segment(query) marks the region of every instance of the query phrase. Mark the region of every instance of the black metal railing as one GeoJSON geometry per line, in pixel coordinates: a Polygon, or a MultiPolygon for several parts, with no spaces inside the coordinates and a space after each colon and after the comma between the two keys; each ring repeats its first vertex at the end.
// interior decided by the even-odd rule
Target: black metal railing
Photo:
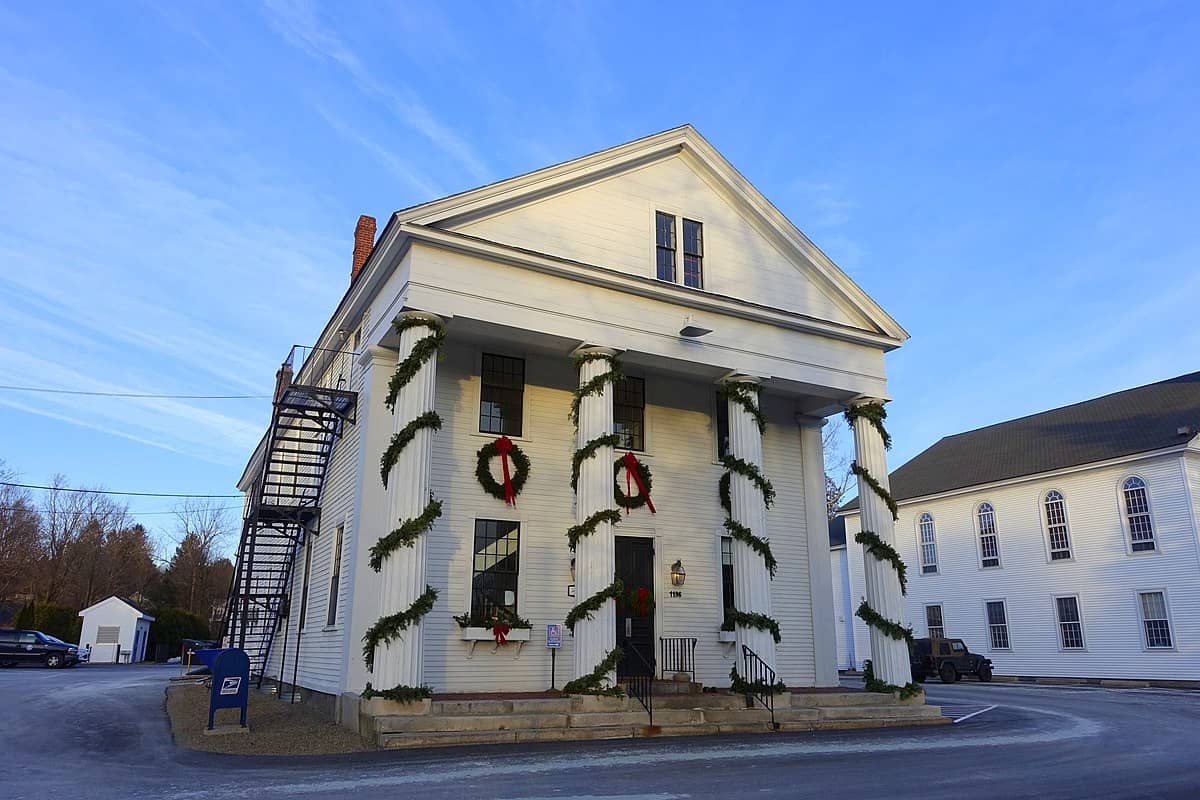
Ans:
{"type": "Polygon", "coordinates": [[[755,699],[759,702],[770,712],[772,729],[778,729],[774,713],[774,687],[777,682],[776,672],[751,649],[743,644],[743,676],[748,685],[746,696],[747,705],[753,707],[755,699]]]}
{"type": "Polygon", "coordinates": [[[638,675],[618,675],[618,683],[623,683],[628,694],[638,700],[649,715],[649,724],[653,727],[653,688],[655,669],[637,649],[627,641],[623,649],[627,659],[631,658],[642,664],[644,674],[638,675]]]}
{"type": "Polygon", "coordinates": [[[692,683],[695,683],[695,650],[697,639],[684,637],[660,637],[660,660],[662,672],[661,676],[664,680],[677,673],[688,673],[692,683]]]}
{"type": "Polygon", "coordinates": [[[295,345],[291,349],[284,364],[292,370],[294,384],[343,391],[352,391],[356,354],[351,351],[336,350],[295,345]]]}

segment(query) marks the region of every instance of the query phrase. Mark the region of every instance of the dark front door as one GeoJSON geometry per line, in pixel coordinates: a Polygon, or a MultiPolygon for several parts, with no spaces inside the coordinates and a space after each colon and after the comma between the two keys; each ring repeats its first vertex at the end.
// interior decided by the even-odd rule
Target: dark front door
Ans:
{"type": "Polygon", "coordinates": [[[615,537],[615,573],[624,585],[624,595],[617,605],[616,624],[616,642],[626,653],[618,667],[618,676],[633,675],[654,675],[654,556],[653,539],[641,537],[619,537],[615,537]]]}

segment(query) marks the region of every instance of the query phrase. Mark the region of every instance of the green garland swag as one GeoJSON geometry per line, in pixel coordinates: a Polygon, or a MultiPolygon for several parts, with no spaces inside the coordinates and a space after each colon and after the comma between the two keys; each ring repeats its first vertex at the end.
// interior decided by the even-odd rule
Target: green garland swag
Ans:
{"type": "Polygon", "coordinates": [[[603,685],[609,674],[614,671],[624,655],[621,647],[615,647],[590,673],[570,681],[564,685],[563,692],[568,694],[624,697],[624,690],[618,685],[607,687],[603,685]]]}
{"type": "Polygon", "coordinates": [[[747,527],[729,517],[725,521],[724,526],[730,533],[732,537],[744,543],[753,549],[762,557],[771,577],[775,577],[778,565],[769,545],[769,540],[757,536],[747,527]]]}
{"type": "Polygon", "coordinates": [[[381,458],[381,478],[386,489],[389,474],[403,450],[415,437],[418,430],[426,428],[436,431],[441,429],[443,423],[441,418],[436,411],[431,410],[423,413],[408,423],[398,432],[394,434],[387,448],[381,458]]]}
{"type": "Polygon", "coordinates": [[[728,476],[731,471],[751,480],[762,493],[765,506],[769,509],[775,501],[776,494],[772,484],[763,475],[761,471],[756,465],[732,455],[727,455],[722,458],[722,463],[727,470],[720,487],[722,505],[727,511],[731,511],[731,502],[730,498],[728,476]]]}
{"type": "Polygon", "coordinates": [[[760,391],[757,386],[746,383],[733,382],[722,385],[718,391],[723,398],[734,401],[753,417],[760,433],[765,434],[767,422],[766,416],[762,411],[760,405],[760,391]]]}
{"type": "Polygon", "coordinates": [[[844,417],[851,427],[855,419],[861,418],[867,419],[880,435],[885,449],[891,449],[892,440],[884,425],[888,413],[882,403],[868,403],[848,408],[844,413],[844,417]]]}
{"type": "Polygon", "coordinates": [[[622,439],[620,435],[614,433],[596,437],[585,444],[574,453],[572,460],[572,472],[570,485],[573,492],[577,490],[579,475],[582,462],[596,453],[599,448],[605,446],[616,447],[621,443],[622,439]]]}
{"type": "Polygon", "coordinates": [[[891,638],[902,641],[911,642],[913,638],[912,629],[905,627],[898,623],[888,619],[873,609],[864,599],[855,613],[868,625],[875,628],[891,638]]]}
{"type": "Polygon", "coordinates": [[[390,689],[382,690],[374,690],[368,681],[364,690],[359,696],[363,699],[368,699],[376,697],[401,703],[406,703],[431,698],[433,694],[432,688],[428,684],[415,687],[403,685],[399,685],[390,689]]]}
{"type": "Polygon", "coordinates": [[[779,623],[771,617],[755,612],[745,612],[732,608],[726,608],[725,613],[725,620],[721,629],[726,629],[727,625],[731,626],[738,625],[770,633],[776,644],[781,643],[781,636],[779,623]]]}
{"type": "Polygon", "coordinates": [[[442,502],[432,498],[418,517],[406,520],[398,527],[385,536],[380,538],[370,549],[370,566],[374,571],[379,572],[384,558],[401,547],[412,547],[418,536],[428,531],[442,512],[442,502]]]}
{"type": "Polygon", "coordinates": [[[389,390],[384,403],[390,411],[394,411],[394,405],[400,389],[411,381],[423,365],[441,349],[445,338],[445,328],[439,321],[417,317],[409,317],[394,323],[393,327],[398,334],[410,328],[419,327],[428,327],[431,331],[430,335],[418,340],[407,357],[399,363],[389,382],[389,390]]]}
{"type": "Polygon", "coordinates": [[[892,564],[897,573],[902,593],[906,595],[907,586],[906,573],[906,566],[901,556],[891,545],[884,541],[874,531],[862,531],[855,535],[855,541],[866,546],[867,551],[881,561],[886,561],[892,564]]]}
{"type": "Polygon", "coordinates": [[[764,681],[747,681],[738,674],[736,666],[731,668],[730,677],[730,691],[736,694],[778,694],[789,691],[782,680],[778,680],[773,684],[769,684],[764,681]]]}
{"type": "Polygon", "coordinates": [[[875,677],[872,664],[869,660],[864,669],[864,677],[865,687],[867,691],[879,693],[898,693],[899,699],[904,700],[920,695],[924,691],[918,682],[911,681],[903,687],[888,683],[875,677]]]}
{"type": "Polygon", "coordinates": [[[620,362],[615,357],[604,354],[590,353],[575,357],[574,361],[577,369],[587,362],[601,360],[609,362],[609,371],[595,376],[579,386],[574,390],[569,414],[569,418],[573,425],[578,425],[578,417],[582,400],[587,396],[602,393],[605,385],[614,384],[622,378],[623,374],[620,362]]]}
{"type": "Polygon", "coordinates": [[[607,522],[615,524],[621,523],[621,516],[618,511],[610,509],[604,509],[591,514],[583,523],[570,527],[567,532],[569,547],[574,552],[580,539],[593,533],[601,522],[607,522]]]}
{"type": "Polygon", "coordinates": [[[608,599],[619,601],[624,593],[623,583],[619,578],[615,578],[609,585],[578,604],[569,612],[564,622],[573,635],[577,623],[585,619],[590,619],[593,613],[601,608],[608,599]]]}
{"type": "Polygon", "coordinates": [[[635,510],[645,505],[652,486],[652,474],[644,462],[638,461],[637,472],[646,491],[645,495],[639,492],[636,496],[629,496],[622,490],[617,479],[623,464],[623,456],[614,461],[614,499],[618,506],[627,510],[635,510]]]}
{"type": "MultiPolygon", "coordinates": [[[[477,459],[476,478],[486,493],[500,500],[506,500],[503,484],[495,480],[491,472],[490,461],[500,455],[496,440],[485,445],[477,451],[477,459]]],[[[514,443],[509,453],[514,468],[510,478],[512,489],[515,496],[520,494],[528,478],[531,462],[527,455],[514,443]]]]}
{"type": "Polygon", "coordinates": [[[862,467],[855,460],[851,465],[851,471],[857,476],[861,477],[875,493],[878,496],[884,501],[892,515],[894,521],[898,521],[898,506],[888,489],[884,488],[879,482],[866,468],[862,467]]]}
{"type": "Polygon", "coordinates": [[[366,633],[363,638],[363,656],[368,671],[373,671],[375,650],[379,644],[386,643],[398,638],[403,631],[420,621],[433,607],[438,595],[437,589],[427,585],[424,593],[417,598],[407,610],[380,618],[366,633]]]}
{"type": "Polygon", "coordinates": [[[498,623],[506,624],[512,629],[531,629],[531,623],[527,620],[506,608],[498,606],[494,608],[495,617],[486,617],[481,613],[467,612],[451,617],[461,628],[474,627],[480,627],[491,628],[498,623]]]}

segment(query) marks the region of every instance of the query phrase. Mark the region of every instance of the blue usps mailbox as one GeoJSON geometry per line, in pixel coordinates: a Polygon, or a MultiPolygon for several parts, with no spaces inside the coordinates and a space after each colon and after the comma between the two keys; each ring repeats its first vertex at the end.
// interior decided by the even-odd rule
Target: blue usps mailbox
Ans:
{"type": "Polygon", "coordinates": [[[213,730],[215,710],[223,708],[240,708],[240,726],[246,728],[249,679],[249,658],[243,650],[235,648],[197,650],[197,655],[211,668],[212,676],[208,729],[213,730]]]}

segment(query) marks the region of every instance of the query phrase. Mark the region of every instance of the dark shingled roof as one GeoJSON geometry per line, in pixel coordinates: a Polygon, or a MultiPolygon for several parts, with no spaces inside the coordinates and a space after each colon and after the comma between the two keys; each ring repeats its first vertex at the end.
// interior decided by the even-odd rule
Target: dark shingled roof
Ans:
{"type": "Polygon", "coordinates": [[[844,517],[840,515],[830,520],[828,528],[829,532],[829,543],[831,548],[846,545],[846,522],[844,517]]]}
{"type": "MultiPolygon", "coordinates": [[[[1186,444],[1200,429],[1200,371],[1167,380],[944,438],[890,474],[891,493],[899,501],[1186,444]],[[1191,430],[1181,436],[1181,428],[1191,430]]],[[[844,506],[844,511],[858,508],[857,498],[844,506]]]]}

